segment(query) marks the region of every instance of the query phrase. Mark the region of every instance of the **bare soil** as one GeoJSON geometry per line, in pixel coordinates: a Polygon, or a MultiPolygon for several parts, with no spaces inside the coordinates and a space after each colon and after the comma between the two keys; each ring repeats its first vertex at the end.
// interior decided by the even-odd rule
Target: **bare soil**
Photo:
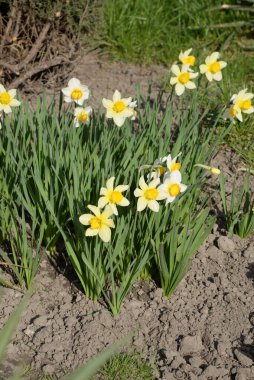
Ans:
{"type": "MultiPolygon", "coordinates": [[[[31,364],[33,370],[29,379],[36,380],[40,373],[61,375],[80,365],[112,343],[131,332],[136,331],[131,343],[126,349],[137,349],[144,358],[155,365],[154,378],[162,380],[184,379],[192,380],[221,379],[250,380],[254,378],[254,235],[247,240],[228,236],[221,221],[219,199],[213,188],[217,178],[212,176],[209,191],[213,191],[213,201],[217,206],[218,223],[190,264],[190,270],[170,300],[163,297],[162,292],[153,282],[137,282],[125,302],[119,316],[113,317],[103,304],[93,302],[85,297],[70,273],[68,265],[59,273],[45,257],[35,282],[36,290],[32,297],[19,325],[15,336],[8,349],[8,358],[0,376],[5,376],[14,369],[21,360],[31,364]]],[[[154,83],[154,94],[158,86],[159,79],[166,69],[159,67],[139,67],[128,64],[109,62],[96,56],[86,56],[77,66],[73,74],[90,87],[93,95],[92,101],[94,105],[99,105],[102,97],[111,97],[116,87],[126,96],[134,94],[135,83],[141,83],[142,92],[146,90],[148,79],[154,83]]],[[[10,314],[22,297],[20,293],[7,288],[1,300],[0,326],[6,322],[10,314]]],[[[216,165],[226,170],[230,176],[239,165],[238,158],[229,150],[225,149],[220,151],[214,161],[216,165]]]]}

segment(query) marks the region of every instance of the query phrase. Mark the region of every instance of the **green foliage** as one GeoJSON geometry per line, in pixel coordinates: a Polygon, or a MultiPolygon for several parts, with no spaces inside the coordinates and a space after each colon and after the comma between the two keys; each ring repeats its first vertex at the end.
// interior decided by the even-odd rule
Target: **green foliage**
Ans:
{"type": "Polygon", "coordinates": [[[232,192],[228,198],[225,188],[225,184],[226,182],[225,177],[222,173],[220,184],[220,191],[227,227],[229,232],[233,234],[234,233],[242,238],[246,238],[251,235],[254,230],[254,198],[253,189],[251,189],[250,177],[250,173],[246,173],[244,180],[244,182],[241,186],[237,185],[236,176],[234,179],[232,192]]]}
{"type": "Polygon", "coordinates": [[[118,128],[110,121],[106,122],[103,116],[97,113],[93,116],[90,124],[79,128],[73,128],[73,115],[62,107],[62,99],[58,107],[54,102],[47,106],[44,98],[38,101],[35,111],[31,112],[26,104],[14,111],[12,118],[4,117],[0,149],[3,165],[0,172],[1,181],[0,186],[11,211],[3,221],[2,236],[7,236],[6,227],[11,219],[17,243],[12,245],[12,255],[1,253],[7,263],[10,258],[15,265],[15,272],[21,284],[23,277],[29,287],[38,267],[39,247],[35,256],[27,252],[28,247],[33,247],[33,240],[42,241],[46,247],[54,250],[64,240],[66,251],[83,287],[85,294],[95,300],[103,296],[113,314],[117,314],[134,281],[141,276],[150,264],[150,260],[156,260],[165,294],[170,294],[182,278],[190,257],[206,237],[211,227],[213,220],[206,209],[207,201],[198,196],[205,180],[203,169],[195,167],[195,163],[208,163],[214,150],[218,146],[229,129],[226,125],[218,131],[217,127],[223,112],[201,112],[198,105],[198,91],[194,95],[187,110],[175,105],[178,99],[171,95],[162,112],[161,107],[162,92],[152,104],[149,93],[146,99],[137,92],[138,122],[135,127],[131,121],[127,120],[122,128],[118,128]],[[160,213],[153,213],[149,209],[139,214],[136,210],[136,199],[132,196],[141,175],[148,175],[150,171],[141,169],[144,164],[152,165],[157,158],[164,156],[170,152],[174,156],[181,152],[183,183],[188,184],[188,190],[174,202],[166,207],[163,201],[160,213]],[[115,184],[128,184],[130,188],[125,195],[131,202],[130,207],[120,208],[116,222],[116,227],[112,232],[112,241],[105,245],[98,237],[90,238],[84,237],[84,228],[79,221],[79,216],[87,211],[87,204],[97,205],[100,189],[112,175],[116,177],[115,184]],[[28,242],[25,225],[28,220],[32,220],[33,239],[28,242]],[[18,228],[13,219],[13,209],[19,217],[23,227],[18,228]],[[166,266],[161,261],[162,255],[158,256],[163,244],[166,266]],[[22,252],[21,258],[15,258],[16,244],[22,252]],[[24,267],[32,273],[28,283],[28,277],[24,267]],[[35,262],[33,267],[32,261],[25,261],[28,257],[35,262]],[[186,241],[191,248],[187,249],[186,241]]]}
{"type": "Polygon", "coordinates": [[[99,372],[95,379],[106,380],[111,380],[115,379],[120,380],[154,380],[153,369],[151,365],[143,361],[140,356],[136,353],[121,353],[112,357],[107,363],[99,372]]]}

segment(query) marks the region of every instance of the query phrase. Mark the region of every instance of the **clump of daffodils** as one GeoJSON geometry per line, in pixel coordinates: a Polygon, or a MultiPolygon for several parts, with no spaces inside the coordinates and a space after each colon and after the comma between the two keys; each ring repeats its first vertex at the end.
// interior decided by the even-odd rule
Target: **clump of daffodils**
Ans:
{"type": "Polygon", "coordinates": [[[92,108],[89,106],[85,107],[84,105],[85,101],[89,99],[90,91],[86,85],[81,84],[80,80],[76,78],[72,78],[68,83],[67,87],[62,89],[62,93],[64,94],[64,101],[68,103],[73,103],[78,106],[74,110],[74,127],[76,128],[82,125],[88,124],[90,120],[90,116],[92,112],[92,108]]]}
{"type": "Polygon", "coordinates": [[[130,119],[134,120],[136,116],[136,109],[135,111],[136,105],[137,107],[136,101],[132,101],[132,97],[124,98],[121,97],[121,93],[117,90],[116,90],[113,95],[113,99],[111,100],[103,98],[102,103],[103,105],[106,109],[106,118],[111,119],[113,119],[114,123],[119,127],[123,126],[124,123],[127,118],[132,118],[130,119]]]}
{"type": "Polygon", "coordinates": [[[250,114],[254,112],[254,108],[252,104],[252,100],[254,96],[253,92],[248,94],[247,89],[242,89],[238,94],[235,94],[231,97],[230,101],[230,105],[228,109],[226,111],[225,117],[232,121],[234,124],[236,119],[237,119],[241,122],[243,121],[243,117],[241,113],[250,114]]]}
{"type": "Polygon", "coordinates": [[[217,81],[221,81],[222,79],[222,69],[224,69],[227,65],[228,64],[224,61],[220,61],[219,59],[220,55],[219,52],[215,52],[208,56],[207,56],[205,60],[205,64],[201,64],[199,68],[200,68],[200,73],[206,75],[206,77],[210,82],[214,80],[217,81]]]}
{"type": "Polygon", "coordinates": [[[94,215],[90,214],[84,214],[79,217],[80,223],[86,226],[89,226],[85,233],[86,236],[94,236],[98,235],[105,242],[109,242],[111,239],[111,229],[115,227],[114,221],[109,217],[113,215],[118,215],[117,206],[128,206],[129,202],[122,193],[126,191],[130,187],[127,185],[119,185],[114,188],[114,183],[115,177],[110,177],[106,183],[106,187],[102,187],[100,191],[101,196],[98,202],[98,206],[88,205],[88,208],[92,211],[94,215]]]}
{"type": "MultiPolygon", "coordinates": [[[[147,207],[151,209],[152,211],[157,212],[159,211],[159,205],[158,201],[162,200],[166,200],[166,204],[173,202],[177,196],[186,191],[187,187],[186,185],[182,184],[182,176],[180,172],[181,164],[177,160],[181,153],[172,159],[171,155],[166,156],[155,161],[154,165],[152,165],[152,168],[156,167],[156,170],[153,170],[148,176],[148,178],[155,178],[147,184],[142,176],[139,181],[139,188],[135,189],[134,195],[139,198],[137,206],[137,211],[143,211],[147,207]]],[[[142,168],[147,168],[150,166],[146,165],[142,168]]]]}
{"type": "Polygon", "coordinates": [[[191,90],[196,89],[196,84],[191,80],[195,78],[200,74],[190,71],[189,64],[185,64],[180,68],[178,65],[174,64],[171,68],[172,73],[176,76],[171,77],[170,82],[171,85],[175,85],[175,91],[178,96],[180,96],[184,93],[185,89],[187,89],[191,90]]]}
{"type": "Polygon", "coordinates": [[[7,114],[11,113],[12,111],[11,107],[16,107],[20,105],[20,100],[19,102],[16,98],[15,100],[16,93],[16,89],[12,89],[8,91],[5,88],[1,83],[0,86],[0,112],[2,111],[7,114]]]}

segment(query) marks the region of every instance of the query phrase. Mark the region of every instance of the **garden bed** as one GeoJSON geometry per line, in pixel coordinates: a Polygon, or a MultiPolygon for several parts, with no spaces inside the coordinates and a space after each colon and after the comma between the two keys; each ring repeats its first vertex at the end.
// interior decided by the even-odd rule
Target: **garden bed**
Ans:
{"type": "MultiPolygon", "coordinates": [[[[228,236],[222,226],[215,225],[212,233],[201,247],[192,262],[190,271],[170,299],[162,297],[162,291],[152,281],[136,282],[131,292],[125,301],[120,314],[114,318],[102,303],[88,300],[78,288],[78,283],[64,258],[60,255],[61,265],[61,273],[55,269],[45,257],[35,281],[35,291],[23,316],[15,337],[9,348],[6,371],[15,368],[21,360],[32,365],[31,379],[37,379],[40,373],[62,375],[85,362],[108,345],[131,332],[135,333],[131,343],[125,350],[135,349],[142,353],[142,357],[155,365],[155,379],[252,379],[254,375],[254,359],[253,340],[254,322],[253,318],[254,280],[254,237],[244,240],[228,236]]],[[[0,316],[1,325],[5,322],[13,309],[19,302],[22,296],[19,292],[10,289],[5,291],[1,301],[2,308],[0,316]]],[[[216,158],[217,165],[226,168],[229,174],[234,170],[238,158],[228,150],[224,150],[216,158]]]]}

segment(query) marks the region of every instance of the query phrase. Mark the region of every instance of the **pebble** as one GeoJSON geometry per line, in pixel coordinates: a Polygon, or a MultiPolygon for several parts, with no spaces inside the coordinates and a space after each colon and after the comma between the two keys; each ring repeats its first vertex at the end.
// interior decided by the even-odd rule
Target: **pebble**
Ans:
{"type": "Polygon", "coordinates": [[[203,350],[202,340],[200,336],[199,335],[191,336],[190,335],[183,338],[180,344],[180,353],[184,356],[193,353],[199,352],[203,350]]]}
{"type": "Polygon", "coordinates": [[[234,251],[235,250],[235,246],[234,242],[227,237],[225,236],[220,236],[218,239],[217,243],[220,250],[222,250],[224,252],[230,253],[234,251]]]}
{"type": "Polygon", "coordinates": [[[253,363],[252,359],[247,356],[243,353],[237,349],[235,349],[234,352],[235,355],[240,364],[247,367],[251,366],[253,363]]]}
{"type": "Polygon", "coordinates": [[[208,257],[216,262],[220,265],[224,264],[223,263],[223,258],[224,260],[223,254],[218,248],[214,246],[210,246],[207,251],[206,254],[208,257]]]}

